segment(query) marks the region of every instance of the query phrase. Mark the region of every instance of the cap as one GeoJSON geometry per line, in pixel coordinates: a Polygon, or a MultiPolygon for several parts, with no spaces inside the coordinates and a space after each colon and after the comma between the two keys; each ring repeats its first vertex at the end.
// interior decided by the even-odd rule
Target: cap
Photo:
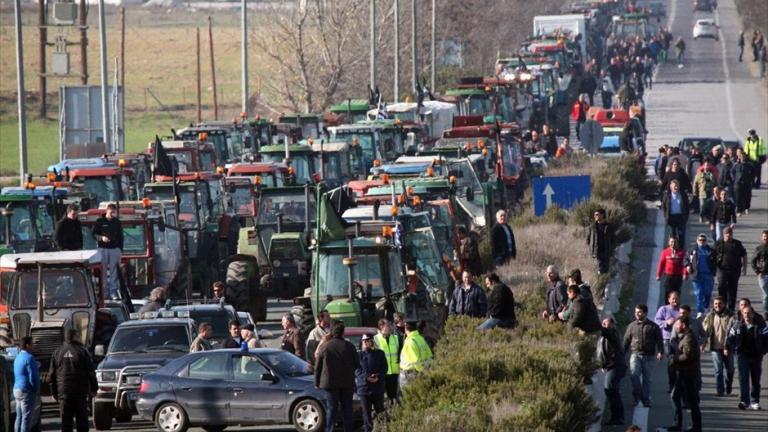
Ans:
{"type": "Polygon", "coordinates": [[[371,340],[373,339],[371,335],[367,334],[364,334],[361,339],[362,341],[371,340]]]}
{"type": "Polygon", "coordinates": [[[252,324],[248,324],[244,326],[241,328],[247,330],[254,332],[255,330],[255,326],[252,324]]]}

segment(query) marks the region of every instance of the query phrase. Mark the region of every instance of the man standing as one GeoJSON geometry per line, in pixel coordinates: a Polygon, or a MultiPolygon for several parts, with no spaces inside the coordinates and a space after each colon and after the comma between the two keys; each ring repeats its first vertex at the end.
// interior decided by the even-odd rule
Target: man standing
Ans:
{"type": "Polygon", "coordinates": [[[416,375],[424,370],[428,365],[432,358],[432,352],[426,341],[420,333],[415,322],[406,322],[405,328],[406,336],[400,358],[400,368],[401,372],[400,379],[401,386],[405,386],[414,379],[416,375]]]}
{"type": "Polygon", "coordinates": [[[675,406],[675,423],[666,430],[671,431],[683,431],[683,402],[691,412],[692,428],[685,430],[695,432],[701,432],[701,412],[699,404],[700,354],[699,344],[697,339],[690,330],[690,317],[682,317],[675,323],[681,338],[676,348],[670,355],[670,364],[676,371],[676,378],[672,392],[672,399],[675,406]]]}
{"type": "Polygon", "coordinates": [[[567,302],[567,290],[565,285],[559,276],[559,272],[556,266],[550,264],[546,269],[547,286],[546,293],[546,308],[542,313],[542,317],[551,321],[553,321],[558,318],[558,314],[563,310],[567,302]]]}
{"type": "Polygon", "coordinates": [[[751,192],[753,181],[753,165],[748,159],[745,152],[742,148],[737,148],[737,159],[731,169],[731,175],[733,179],[734,191],[734,195],[736,206],[737,215],[747,214],[751,205],[751,192]]]}
{"type": "Polygon", "coordinates": [[[496,214],[496,223],[492,229],[491,235],[492,251],[492,256],[493,262],[496,267],[503,265],[510,259],[516,258],[516,247],[514,234],[511,228],[506,223],[507,216],[505,210],[499,210],[496,214]]]}
{"type": "Polygon", "coordinates": [[[718,190],[719,197],[714,203],[710,217],[710,229],[715,232],[715,240],[722,240],[723,236],[722,233],[724,228],[727,227],[733,228],[737,222],[736,209],[733,202],[728,197],[725,189],[718,190]]]}
{"type": "Polygon", "coordinates": [[[707,335],[707,343],[710,349],[715,377],[717,396],[721,397],[726,394],[730,395],[732,392],[732,386],[734,374],[734,354],[726,355],[726,343],[729,330],[733,322],[733,313],[726,308],[725,299],[719,296],[714,299],[713,310],[706,315],[703,321],[703,328],[707,335]]]}
{"type": "Polygon", "coordinates": [[[737,44],[739,49],[739,56],[738,61],[741,62],[743,61],[743,54],[745,45],[744,32],[745,31],[741,31],[739,34],[738,40],[737,44]]]}
{"type": "Polygon", "coordinates": [[[33,345],[32,337],[22,337],[19,342],[19,347],[20,351],[14,361],[14,382],[13,393],[16,405],[15,432],[29,432],[37,424],[38,418],[38,406],[40,403],[40,391],[41,387],[40,374],[35,357],[31,353],[33,345]]]}
{"type": "Polygon", "coordinates": [[[400,371],[399,366],[400,349],[401,345],[399,337],[393,331],[392,324],[385,318],[381,318],[378,323],[379,332],[374,337],[374,341],[377,347],[384,352],[387,364],[387,371],[384,380],[386,394],[389,401],[392,402],[399,400],[398,394],[399,388],[399,375],[400,371]]]}
{"type": "Polygon", "coordinates": [[[747,253],[741,242],[733,238],[733,229],[727,226],[723,231],[723,240],[718,240],[715,245],[716,264],[718,269],[718,295],[725,298],[728,309],[734,312],[737,298],[738,281],[741,275],[746,274],[747,262],[747,253]]]}
{"type": "Polygon", "coordinates": [[[105,285],[107,293],[111,299],[119,299],[119,268],[121,257],[121,253],[123,246],[123,234],[121,222],[117,217],[117,208],[115,204],[108,204],[105,216],[98,218],[92,232],[93,238],[97,241],[97,245],[102,255],[105,265],[105,270],[107,274],[105,285]]]}
{"type": "Polygon", "coordinates": [[[329,312],[323,308],[318,314],[316,325],[308,335],[306,345],[306,353],[310,362],[314,360],[314,357],[317,350],[331,330],[331,321],[329,312]]]}
{"type": "Polygon", "coordinates": [[[612,225],[606,219],[606,211],[603,209],[598,209],[593,213],[594,221],[591,225],[587,237],[587,243],[591,248],[591,256],[596,259],[598,264],[598,274],[604,274],[609,271],[610,258],[613,252],[613,239],[614,235],[612,225]]]}
{"type": "Polygon", "coordinates": [[[243,341],[241,334],[240,323],[238,320],[231,320],[229,323],[229,334],[225,340],[224,339],[223,348],[227,349],[234,348],[240,348],[243,341]]]}
{"type": "MultiPolygon", "coordinates": [[[[674,324],[680,315],[679,300],[679,295],[677,291],[671,291],[668,295],[668,304],[660,306],[656,313],[654,321],[661,328],[664,350],[665,354],[671,355],[672,348],[670,344],[671,336],[674,324]]],[[[671,391],[674,385],[675,375],[671,363],[668,366],[668,392],[671,391]]]]}
{"type": "Polygon", "coordinates": [[[667,226],[669,226],[671,232],[671,236],[676,237],[680,244],[685,244],[685,233],[688,216],[690,212],[688,198],[686,192],[680,188],[680,183],[676,180],[672,180],[669,186],[669,190],[665,192],[662,202],[663,210],[667,226]]]}
{"type": "Polygon", "coordinates": [[[544,143],[544,147],[547,153],[551,157],[555,157],[558,147],[556,134],[550,128],[549,124],[544,124],[543,127],[541,138],[544,143]]]}
{"type": "Polygon", "coordinates": [[[654,355],[659,362],[663,357],[663,343],[661,331],[658,325],[647,319],[647,306],[639,303],[635,308],[635,320],[627,326],[623,340],[623,349],[630,352],[630,370],[635,406],[641,402],[646,407],[650,407],[652,403],[650,398],[651,380],[654,355]]]}
{"type": "Polygon", "coordinates": [[[61,250],[82,250],[83,246],[83,240],[81,224],[77,217],[78,211],[77,205],[73,204],[69,204],[66,209],[66,214],[62,219],[57,222],[55,230],[55,237],[56,243],[61,250]]]}
{"type": "Polygon", "coordinates": [[[744,151],[748,159],[753,165],[753,189],[759,189],[761,181],[761,166],[766,160],[766,156],[767,152],[765,140],[761,137],[758,136],[755,129],[749,129],[748,134],[750,135],[745,139],[744,151]]]}
{"type": "Polygon", "coordinates": [[[218,303],[222,303],[220,302],[226,303],[226,286],[224,282],[220,281],[215,281],[212,286],[212,291],[213,295],[211,299],[218,303]]]}
{"type": "Polygon", "coordinates": [[[322,350],[317,353],[314,368],[315,387],[325,391],[327,395],[326,418],[326,431],[334,430],[339,414],[338,409],[341,404],[341,415],[345,432],[352,432],[354,428],[353,407],[353,394],[355,390],[355,371],[361,368],[360,361],[356,349],[351,343],[344,339],[345,325],[341,322],[335,322],[332,327],[330,340],[325,343],[322,350]]]}
{"type": "Polygon", "coordinates": [[[680,292],[683,280],[687,276],[684,272],[685,251],[680,247],[676,236],[671,236],[668,240],[668,247],[662,251],[658,261],[656,279],[657,281],[661,281],[663,275],[665,280],[661,283],[664,290],[665,296],[669,296],[672,291],[680,292]]]}
{"type": "Polygon", "coordinates": [[[768,340],[768,329],[764,320],[756,320],[754,310],[750,305],[741,310],[741,319],[730,328],[727,343],[726,355],[730,352],[735,352],[737,356],[740,385],[740,400],[738,407],[742,409],[760,410],[759,400],[760,394],[760,381],[762,370],[762,359],[766,351],[768,340]]]}
{"type": "MultiPolygon", "coordinates": [[[[285,313],[281,320],[281,324],[284,330],[284,333],[281,344],[281,349],[289,352],[303,359],[305,358],[305,343],[301,334],[296,325],[294,316],[290,313],[285,313]]],[[[315,352],[315,357],[318,355],[315,352]]]]}
{"type": "Polygon", "coordinates": [[[579,331],[587,334],[596,332],[600,330],[601,325],[597,309],[595,305],[591,299],[584,299],[580,294],[580,288],[576,285],[569,285],[567,289],[567,294],[569,301],[569,307],[558,314],[559,319],[568,322],[568,326],[573,329],[578,329],[579,331]]]}
{"type": "Polygon", "coordinates": [[[190,352],[207,351],[212,349],[212,345],[209,341],[213,334],[213,329],[211,324],[205,322],[200,324],[199,329],[199,333],[197,337],[193,340],[190,346],[190,352]]]}
{"type": "Polygon", "coordinates": [[[757,246],[751,263],[753,270],[757,276],[758,280],[758,285],[761,289],[763,293],[763,307],[765,318],[768,321],[768,230],[763,230],[761,236],[761,244],[757,246]]]}
{"type": "Polygon", "coordinates": [[[476,275],[481,274],[483,269],[479,251],[479,246],[472,233],[468,233],[466,228],[463,226],[458,227],[459,241],[459,257],[462,270],[467,270],[476,275]]]}
{"type": "Polygon", "coordinates": [[[362,349],[360,353],[359,369],[355,371],[356,379],[356,389],[361,401],[364,431],[369,432],[373,430],[373,410],[377,415],[384,412],[384,402],[385,384],[384,380],[387,372],[387,361],[383,352],[375,347],[372,335],[364,334],[361,339],[362,349]]]}
{"type": "Polygon", "coordinates": [[[472,274],[465,270],[462,274],[462,282],[454,289],[448,310],[449,315],[464,315],[477,318],[485,317],[487,310],[487,301],[485,292],[482,288],[472,281],[472,274]]]}
{"type": "Polygon", "coordinates": [[[50,366],[49,378],[51,383],[52,396],[59,404],[61,419],[61,432],[71,432],[73,428],[73,417],[75,418],[76,430],[80,432],[85,432],[89,430],[88,413],[88,397],[96,394],[98,384],[90,355],[83,345],[77,339],[76,331],[68,328],[65,332],[65,343],[54,352],[50,366]]]}
{"type": "Polygon", "coordinates": [[[601,97],[602,105],[604,109],[609,109],[612,107],[613,101],[612,101],[615,90],[613,83],[609,76],[607,76],[605,70],[600,72],[601,80],[601,97]]]}
{"type": "Polygon", "coordinates": [[[697,243],[689,250],[685,265],[685,273],[692,278],[694,293],[696,297],[696,306],[697,314],[696,318],[699,320],[709,307],[714,284],[714,274],[716,270],[716,263],[714,250],[707,244],[707,238],[705,234],[699,234],[697,238],[697,243]]]}
{"type": "Polygon", "coordinates": [[[710,215],[713,195],[713,190],[717,183],[717,177],[713,171],[714,166],[709,158],[704,160],[702,168],[695,175],[693,188],[694,196],[698,198],[698,208],[700,216],[700,223],[704,223],[705,215],[710,215]]]}
{"type": "Polygon", "coordinates": [[[485,287],[491,290],[488,300],[488,312],[489,318],[477,328],[484,330],[491,329],[497,327],[510,329],[516,325],[515,306],[514,296],[510,288],[501,282],[499,278],[494,272],[485,277],[485,287]]]}
{"type": "Polygon", "coordinates": [[[605,371],[605,383],[604,390],[610,409],[611,414],[606,425],[624,425],[624,409],[620,392],[620,388],[621,382],[626,373],[626,369],[625,358],[619,334],[614,321],[613,317],[608,317],[602,320],[601,336],[597,345],[597,356],[600,367],[605,371]]]}
{"type": "Polygon", "coordinates": [[[587,113],[589,109],[590,104],[586,102],[585,94],[580,94],[577,101],[573,104],[571,114],[572,119],[576,122],[576,127],[577,139],[581,140],[580,135],[580,131],[581,127],[587,119],[587,113]]]}
{"type": "Polygon", "coordinates": [[[677,52],[677,56],[678,68],[683,68],[684,66],[684,56],[686,49],[686,45],[682,37],[679,37],[676,43],[675,42],[675,47],[677,52]]]}

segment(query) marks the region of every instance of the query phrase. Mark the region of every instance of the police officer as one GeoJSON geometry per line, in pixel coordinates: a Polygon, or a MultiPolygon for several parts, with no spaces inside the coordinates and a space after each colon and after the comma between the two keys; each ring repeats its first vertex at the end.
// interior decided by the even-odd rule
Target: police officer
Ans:
{"type": "Polygon", "coordinates": [[[97,381],[95,373],[95,369],[88,352],[78,340],[74,329],[67,329],[65,333],[65,343],[54,353],[50,366],[49,377],[52,395],[59,404],[61,419],[61,432],[69,432],[73,430],[73,416],[75,420],[77,432],[84,432],[89,430],[88,415],[88,397],[95,395],[97,388],[97,381]]]}
{"type": "Polygon", "coordinates": [[[761,181],[761,166],[766,160],[766,155],[768,152],[766,148],[766,144],[763,138],[758,136],[755,129],[749,129],[748,134],[750,135],[745,139],[744,151],[748,159],[753,165],[753,189],[759,189],[761,181]]]}

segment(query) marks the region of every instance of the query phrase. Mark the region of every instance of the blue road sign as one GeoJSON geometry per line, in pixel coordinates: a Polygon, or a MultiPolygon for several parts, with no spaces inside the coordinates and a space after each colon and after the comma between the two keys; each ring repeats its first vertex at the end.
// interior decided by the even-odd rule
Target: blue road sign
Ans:
{"type": "Polygon", "coordinates": [[[591,194],[590,176],[559,176],[555,177],[537,177],[533,179],[534,212],[536,216],[542,216],[549,207],[556,205],[564,209],[570,209],[579,202],[590,198],[591,194]]]}

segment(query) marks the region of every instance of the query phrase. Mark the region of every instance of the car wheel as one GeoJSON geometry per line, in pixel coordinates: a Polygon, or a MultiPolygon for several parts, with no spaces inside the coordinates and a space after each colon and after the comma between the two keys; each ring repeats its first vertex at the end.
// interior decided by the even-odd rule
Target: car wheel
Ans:
{"type": "Polygon", "coordinates": [[[299,432],[315,432],[323,430],[325,426],[324,409],[318,401],[311,399],[304,399],[297,403],[294,408],[291,416],[293,424],[299,432]]]}
{"type": "Polygon", "coordinates": [[[183,409],[177,403],[165,403],[155,412],[155,424],[158,430],[166,432],[186,432],[189,426],[188,419],[183,409]]]}
{"type": "Polygon", "coordinates": [[[93,412],[93,416],[94,426],[96,430],[110,430],[112,427],[113,414],[112,413],[112,407],[110,404],[96,403],[94,401],[92,410],[93,412]]]}

